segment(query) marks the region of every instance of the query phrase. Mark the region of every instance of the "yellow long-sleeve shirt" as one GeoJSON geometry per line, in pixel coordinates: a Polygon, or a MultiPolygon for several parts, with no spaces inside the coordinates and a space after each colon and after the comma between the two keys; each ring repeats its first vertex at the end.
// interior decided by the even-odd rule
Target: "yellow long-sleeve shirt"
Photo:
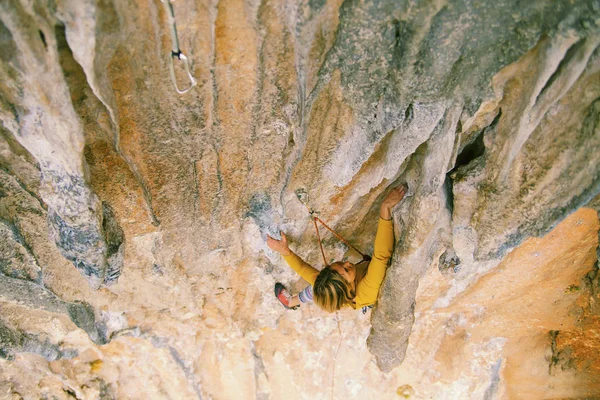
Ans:
{"type": "MultiPolygon", "coordinates": [[[[379,218],[378,227],[374,245],[374,254],[366,273],[356,286],[355,308],[358,309],[376,303],[380,287],[384,278],[388,262],[391,256],[393,249],[394,241],[393,220],[386,220],[379,218]]],[[[313,286],[316,279],[320,272],[305,262],[298,256],[292,252],[289,256],[284,256],[285,260],[291,268],[295,270],[299,275],[313,286]]]]}

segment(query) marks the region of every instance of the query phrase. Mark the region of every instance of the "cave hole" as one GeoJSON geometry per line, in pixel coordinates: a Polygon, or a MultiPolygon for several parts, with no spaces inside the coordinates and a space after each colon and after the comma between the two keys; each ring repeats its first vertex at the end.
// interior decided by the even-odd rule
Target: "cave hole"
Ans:
{"type": "Polygon", "coordinates": [[[484,135],[489,131],[495,129],[502,115],[502,110],[500,109],[491,124],[489,125],[478,133],[474,140],[467,144],[458,155],[454,166],[449,174],[455,171],[459,168],[468,164],[485,153],[484,135]]]}
{"type": "Polygon", "coordinates": [[[475,159],[479,157],[484,154],[485,150],[485,146],[483,140],[485,134],[481,133],[475,138],[475,140],[466,146],[464,148],[458,155],[454,166],[453,170],[455,170],[462,166],[466,165],[475,159]]]}

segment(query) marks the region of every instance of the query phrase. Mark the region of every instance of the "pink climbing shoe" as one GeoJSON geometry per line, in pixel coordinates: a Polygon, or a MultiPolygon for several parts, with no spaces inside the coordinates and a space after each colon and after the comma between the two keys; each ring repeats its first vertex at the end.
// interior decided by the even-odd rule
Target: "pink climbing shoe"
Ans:
{"type": "Polygon", "coordinates": [[[278,282],[275,285],[274,292],[276,297],[279,301],[286,309],[290,309],[294,310],[298,308],[299,306],[290,307],[289,304],[290,301],[292,296],[289,293],[283,284],[282,284],[278,282]]]}

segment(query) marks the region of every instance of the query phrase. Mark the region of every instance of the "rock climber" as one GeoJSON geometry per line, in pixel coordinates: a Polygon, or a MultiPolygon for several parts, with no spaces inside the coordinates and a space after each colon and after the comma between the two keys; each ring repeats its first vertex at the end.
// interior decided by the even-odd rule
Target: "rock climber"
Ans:
{"type": "Polygon", "coordinates": [[[288,309],[296,309],[300,304],[313,302],[326,311],[332,313],[344,307],[359,309],[371,306],[377,302],[378,295],[394,245],[394,233],[391,209],[404,198],[407,188],[403,185],[392,190],[385,198],[380,209],[378,226],[375,240],[373,257],[370,261],[364,260],[357,264],[353,264],[347,261],[343,262],[335,262],[319,271],[305,262],[288,247],[288,242],[285,233],[281,232],[281,241],[267,235],[267,244],[270,248],[283,256],[288,265],[310,284],[297,295],[292,296],[280,282],[275,285],[275,294],[278,300],[288,309]]]}

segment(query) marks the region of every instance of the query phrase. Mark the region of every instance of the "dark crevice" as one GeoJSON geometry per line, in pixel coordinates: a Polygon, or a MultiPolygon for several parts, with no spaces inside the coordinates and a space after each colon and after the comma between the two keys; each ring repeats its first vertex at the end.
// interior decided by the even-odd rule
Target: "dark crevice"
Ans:
{"type": "Polygon", "coordinates": [[[396,65],[399,65],[399,61],[401,60],[403,51],[401,39],[401,34],[402,28],[401,23],[398,19],[394,19],[391,23],[391,29],[393,32],[393,50],[392,59],[395,61],[396,65]]]}
{"type": "Polygon", "coordinates": [[[454,205],[453,207],[454,202],[453,187],[453,181],[450,175],[450,173],[449,172],[446,176],[443,186],[443,189],[446,195],[446,206],[449,211],[450,215],[454,214],[453,213],[454,205]]]}
{"type": "MultiPolygon", "coordinates": [[[[592,296],[591,298],[596,298],[600,292],[600,256],[593,268],[589,273],[584,276],[583,281],[586,287],[590,292],[592,296]]],[[[597,249],[597,251],[600,250],[600,245],[597,249]]],[[[600,307],[600,305],[597,306],[600,307]]]]}
{"type": "Polygon", "coordinates": [[[550,340],[550,347],[552,354],[549,361],[549,375],[554,375],[554,369],[558,363],[560,358],[557,349],[556,338],[558,337],[559,331],[555,330],[553,330],[549,332],[550,340]]]}
{"type": "MultiPolygon", "coordinates": [[[[485,151],[484,136],[486,131],[495,127],[500,117],[501,112],[499,112],[493,122],[485,129],[480,132],[471,143],[467,144],[458,155],[454,165],[451,170],[447,172],[444,183],[443,188],[446,195],[446,207],[452,217],[454,208],[454,198],[453,187],[454,181],[453,177],[458,169],[467,165],[476,159],[484,155],[485,151]]],[[[457,126],[457,130],[462,128],[459,120],[459,126],[457,126]]],[[[457,264],[461,264],[459,260],[457,264]]]]}
{"type": "Polygon", "coordinates": [[[394,27],[394,45],[395,47],[399,45],[400,43],[400,24],[399,20],[395,19],[394,20],[392,23],[394,27]]]}
{"type": "Polygon", "coordinates": [[[585,38],[580,40],[570,47],[554,72],[547,81],[542,89],[536,98],[535,103],[536,106],[538,102],[543,96],[551,87],[556,80],[561,76],[564,70],[570,68],[570,63],[578,54],[580,49],[585,45],[586,40],[585,38]]]}
{"type": "Polygon", "coordinates": [[[484,135],[482,131],[471,143],[464,147],[462,151],[458,155],[455,164],[450,171],[446,173],[445,181],[443,187],[446,194],[446,206],[450,213],[453,216],[454,204],[453,185],[454,181],[453,177],[458,169],[470,163],[474,160],[482,156],[485,152],[485,146],[483,141],[484,135]]]}
{"type": "Polygon", "coordinates": [[[406,109],[404,115],[404,120],[403,122],[404,126],[408,126],[411,122],[414,116],[413,104],[411,103],[406,109]]]}
{"type": "Polygon", "coordinates": [[[41,40],[43,44],[45,49],[47,49],[47,42],[44,34],[42,30],[39,30],[39,35],[41,40]]]}
{"type": "MultiPolygon", "coordinates": [[[[445,180],[442,188],[445,194],[446,207],[452,219],[454,211],[454,194],[453,189],[454,181],[453,177],[456,170],[470,163],[474,160],[484,155],[485,151],[484,136],[487,131],[495,128],[499,121],[501,114],[500,110],[495,118],[489,126],[481,130],[474,139],[464,147],[457,157],[454,165],[451,170],[446,173],[445,180]]],[[[439,258],[438,267],[439,271],[443,274],[452,273],[459,273],[461,262],[451,245],[439,258]]],[[[460,133],[463,129],[461,121],[458,120],[456,128],[456,140],[460,140],[460,133]]]]}
{"type": "Polygon", "coordinates": [[[475,140],[463,148],[463,150],[458,154],[453,171],[463,166],[468,164],[475,159],[483,155],[485,151],[485,146],[483,141],[484,135],[480,133],[475,139],[475,140]]]}
{"type": "Polygon", "coordinates": [[[414,32],[409,23],[402,20],[394,19],[392,22],[393,38],[390,38],[393,42],[392,62],[396,68],[402,68],[408,58],[406,56],[410,50],[411,39],[414,35],[414,32]]]}
{"type": "Polygon", "coordinates": [[[75,391],[70,388],[62,388],[63,392],[70,397],[75,399],[80,400],[78,396],[77,396],[75,391]]]}
{"type": "Polygon", "coordinates": [[[459,168],[468,164],[485,153],[485,146],[484,139],[486,132],[493,130],[497,125],[502,115],[502,110],[500,109],[491,124],[479,132],[471,142],[464,146],[458,155],[455,164],[448,174],[451,174],[459,168]]]}

